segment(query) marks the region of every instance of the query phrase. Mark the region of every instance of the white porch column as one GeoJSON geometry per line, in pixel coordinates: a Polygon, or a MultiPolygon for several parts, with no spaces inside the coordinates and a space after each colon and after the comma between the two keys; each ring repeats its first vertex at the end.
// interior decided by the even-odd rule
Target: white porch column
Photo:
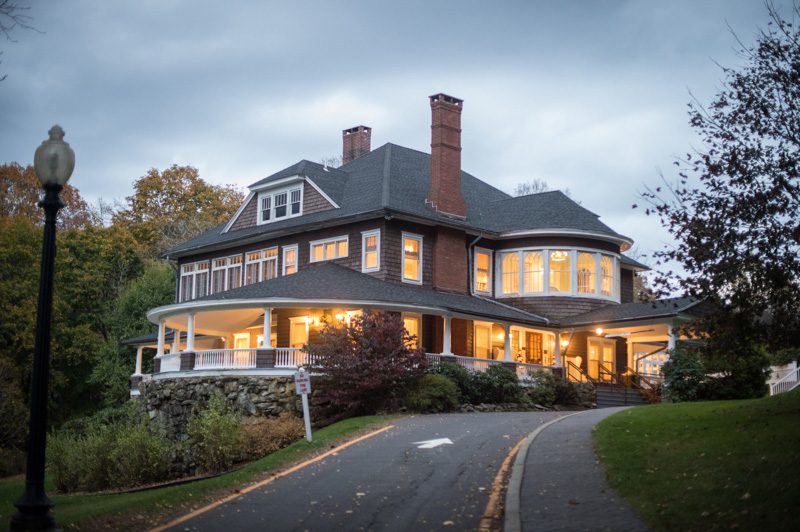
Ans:
{"type": "Polygon", "coordinates": [[[159,326],[157,342],[157,351],[156,356],[162,356],[164,353],[165,329],[165,323],[163,319],[159,321],[159,326]]]}
{"type": "Polygon", "coordinates": [[[195,329],[195,316],[194,312],[189,312],[187,320],[187,330],[186,351],[194,351],[195,329]]]}
{"type": "Polygon", "coordinates": [[[134,376],[140,376],[142,371],[142,359],[144,346],[138,346],[136,352],[136,362],[134,376]]]}
{"type": "Polygon", "coordinates": [[[180,331],[176,329],[173,329],[173,342],[172,344],[171,353],[178,353],[180,350],[180,331]]]}
{"type": "Polygon", "coordinates": [[[555,338],[554,346],[554,350],[555,366],[563,366],[561,352],[560,332],[556,332],[554,336],[555,338]]]}
{"type": "Polygon", "coordinates": [[[668,350],[671,352],[676,346],[678,339],[679,334],[674,324],[670,324],[668,331],[668,350]]]}
{"type": "Polygon", "coordinates": [[[451,322],[452,318],[449,316],[443,316],[444,325],[443,346],[442,354],[450,355],[452,354],[451,341],[451,322]]]}
{"type": "Polygon", "coordinates": [[[271,347],[271,308],[267,306],[264,310],[263,337],[263,347],[267,348],[271,347]]]}
{"type": "Polygon", "coordinates": [[[508,362],[512,362],[511,353],[511,343],[510,324],[507,323],[503,324],[504,330],[504,361],[508,362]]]}

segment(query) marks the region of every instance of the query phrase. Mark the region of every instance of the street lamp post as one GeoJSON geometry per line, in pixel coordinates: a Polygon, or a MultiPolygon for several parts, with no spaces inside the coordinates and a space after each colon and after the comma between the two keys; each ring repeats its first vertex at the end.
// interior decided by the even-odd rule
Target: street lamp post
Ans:
{"type": "Polygon", "coordinates": [[[49,138],[37,148],[34,158],[34,169],[44,189],[44,198],[38,203],[45,211],[45,221],[41,263],[32,378],[25,492],[15,504],[18,511],[11,519],[11,530],[47,530],[56,528],[50,509],[54,506],[44,491],[46,433],[53,281],[56,246],[56,220],[58,211],[64,206],[59,197],[60,192],[72,173],[75,161],[74,151],[63,140],[64,132],[60,126],[56,125],[49,130],[49,138]]]}

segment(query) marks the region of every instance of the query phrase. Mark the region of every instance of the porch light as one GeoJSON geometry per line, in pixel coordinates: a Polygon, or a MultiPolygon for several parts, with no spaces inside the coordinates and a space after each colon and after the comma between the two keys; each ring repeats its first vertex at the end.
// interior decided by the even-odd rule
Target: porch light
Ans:
{"type": "Polygon", "coordinates": [[[602,336],[604,331],[601,327],[599,327],[595,329],[595,332],[597,336],[602,336]]]}
{"type": "Polygon", "coordinates": [[[56,248],[56,221],[58,212],[64,205],[60,199],[59,194],[73,172],[76,157],[68,143],[63,141],[64,130],[55,124],[49,131],[49,138],[36,149],[34,156],[34,168],[44,190],[43,199],[37,204],[44,210],[45,218],[40,269],[39,295],[36,318],[30,405],[29,432],[27,448],[25,490],[15,504],[18,511],[11,519],[10,526],[11,530],[55,530],[55,523],[50,510],[53,505],[45,492],[44,480],[45,466],[48,398],[53,286],[56,248]]]}
{"type": "Polygon", "coordinates": [[[551,252],[550,260],[554,261],[555,262],[561,262],[565,261],[568,257],[568,252],[560,250],[556,250],[556,251],[551,252]]]}
{"type": "Polygon", "coordinates": [[[569,344],[569,340],[567,339],[561,339],[559,343],[561,348],[566,348],[569,344]]]}

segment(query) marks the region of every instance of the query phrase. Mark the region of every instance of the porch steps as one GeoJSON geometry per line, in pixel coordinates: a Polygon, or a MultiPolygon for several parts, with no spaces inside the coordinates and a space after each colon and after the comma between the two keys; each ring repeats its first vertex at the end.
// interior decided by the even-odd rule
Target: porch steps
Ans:
{"type": "Polygon", "coordinates": [[[601,408],[621,406],[640,405],[646,404],[646,400],[642,396],[635,388],[624,388],[603,384],[596,384],[596,404],[597,408],[601,408]]]}

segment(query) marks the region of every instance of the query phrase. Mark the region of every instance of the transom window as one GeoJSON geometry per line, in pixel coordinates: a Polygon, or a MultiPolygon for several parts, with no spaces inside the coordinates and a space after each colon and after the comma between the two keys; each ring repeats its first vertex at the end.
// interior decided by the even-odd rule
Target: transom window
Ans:
{"type": "Polygon", "coordinates": [[[380,230],[374,230],[370,231],[362,232],[362,272],[374,272],[380,270],[380,230]]]}
{"type": "Polygon", "coordinates": [[[211,285],[212,293],[216,293],[237,288],[241,286],[242,282],[242,255],[235,255],[227,257],[214,259],[212,261],[212,281],[211,285]]]}
{"type": "Polygon", "coordinates": [[[422,236],[407,233],[403,233],[402,238],[403,251],[402,280],[405,282],[409,282],[418,284],[422,284],[422,236]]]}
{"type": "Polygon", "coordinates": [[[474,258],[475,262],[475,269],[474,273],[475,285],[475,290],[479,292],[491,293],[491,252],[487,250],[476,249],[474,258]]]}
{"type": "Polygon", "coordinates": [[[257,216],[258,224],[268,223],[290,217],[302,215],[302,187],[294,187],[294,188],[271,191],[260,192],[258,195],[258,212],[257,216]]]}
{"type": "Polygon", "coordinates": [[[310,242],[310,251],[311,257],[310,262],[318,262],[342,258],[348,256],[348,235],[323,240],[310,242]]]}
{"type": "Polygon", "coordinates": [[[619,266],[617,257],[606,253],[577,249],[523,249],[498,252],[495,265],[497,278],[496,287],[497,296],[567,295],[619,300],[619,266]]]}
{"type": "Polygon", "coordinates": [[[253,284],[278,277],[278,247],[270,248],[246,253],[245,260],[245,284],[253,284]]]}
{"type": "Polygon", "coordinates": [[[182,265],[181,268],[179,300],[181,302],[203,297],[208,294],[209,266],[209,261],[201,261],[182,265]]]}

